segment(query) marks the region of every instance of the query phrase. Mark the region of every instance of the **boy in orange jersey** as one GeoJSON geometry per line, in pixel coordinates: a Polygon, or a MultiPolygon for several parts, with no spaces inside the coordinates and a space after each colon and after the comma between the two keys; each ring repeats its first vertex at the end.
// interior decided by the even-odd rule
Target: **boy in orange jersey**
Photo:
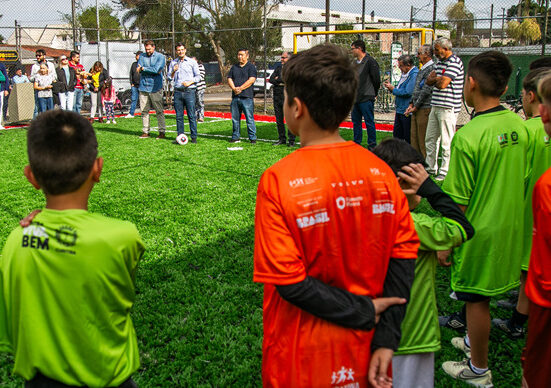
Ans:
{"type": "MultiPolygon", "coordinates": [[[[551,219],[551,169],[548,169],[541,177],[534,187],[532,199],[533,209],[533,233],[532,248],[525,291],[530,303],[528,325],[528,333],[523,360],[523,387],[547,387],[551,379],[551,334],[549,328],[551,324],[551,230],[549,226],[551,219]]],[[[539,82],[538,93],[542,99],[542,103],[539,108],[541,117],[547,134],[547,143],[551,134],[551,76],[547,76],[539,82]]]]}
{"type": "Polygon", "coordinates": [[[254,281],[264,283],[264,330],[262,376],[264,386],[299,387],[390,387],[392,382],[387,372],[393,353],[400,341],[400,328],[409,295],[419,243],[409,211],[407,201],[391,169],[366,149],[341,138],[338,131],[339,124],[350,113],[358,80],[345,53],[335,45],[320,45],[291,57],[282,71],[285,88],[284,115],[290,131],[300,137],[302,148],[284,158],[265,171],[258,186],[255,224],[254,281]]]}

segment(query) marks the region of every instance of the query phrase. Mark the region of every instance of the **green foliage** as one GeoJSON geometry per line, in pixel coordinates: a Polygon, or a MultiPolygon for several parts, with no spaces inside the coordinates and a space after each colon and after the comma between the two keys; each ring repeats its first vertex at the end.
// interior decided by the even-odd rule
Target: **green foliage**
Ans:
{"type": "Polygon", "coordinates": [[[452,37],[455,46],[461,46],[465,44],[464,37],[466,35],[472,34],[474,30],[474,16],[472,12],[467,9],[464,0],[459,0],[458,2],[449,6],[446,11],[446,15],[449,20],[449,24],[453,26],[452,37]]]}
{"type": "MultiPolygon", "coordinates": [[[[255,202],[257,184],[264,170],[293,150],[286,147],[273,147],[270,142],[259,141],[257,145],[241,142],[242,151],[227,150],[231,129],[231,121],[207,121],[198,125],[198,144],[182,146],[170,144],[176,133],[168,132],[169,141],[151,139],[139,140],[141,119],[119,119],[118,125],[95,124],[100,154],[106,160],[101,181],[92,192],[89,203],[90,211],[134,222],[148,248],[137,272],[137,298],[132,314],[139,342],[141,366],[133,377],[140,387],[232,386],[261,387],[262,306],[263,286],[252,282],[255,202]]],[[[22,171],[26,162],[26,129],[2,131],[0,153],[0,210],[0,247],[21,218],[34,209],[44,207],[44,198],[24,178],[22,171]]],[[[520,386],[520,356],[524,341],[514,342],[493,332],[490,347],[490,365],[494,373],[494,384],[499,387],[520,386]]],[[[442,361],[459,359],[463,356],[448,343],[455,333],[442,329],[442,349],[437,355],[435,370],[437,388],[463,387],[444,375],[439,365],[442,361]]],[[[449,270],[441,267],[437,275],[436,291],[441,314],[455,311],[461,306],[449,298],[449,270]]],[[[3,352],[0,356],[0,380],[3,388],[22,387],[22,380],[12,376],[13,358],[3,352]]],[[[258,139],[277,140],[276,124],[257,122],[258,139]]],[[[434,214],[426,202],[422,202],[417,211],[434,214]]],[[[175,130],[175,116],[167,116],[168,130],[175,130]]],[[[352,137],[352,130],[343,129],[340,134],[349,141],[352,137]]],[[[492,307],[492,315],[504,317],[507,313],[492,307]]],[[[379,140],[389,133],[378,133],[379,140]]],[[[152,114],[152,126],[158,125],[152,114]]],[[[243,123],[242,134],[247,134],[243,123]]]]}
{"type": "MultiPolygon", "coordinates": [[[[100,30],[100,40],[111,40],[122,39],[122,27],[119,20],[116,16],[112,15],[113,9],[106,4],[101,5],[99,10],[100,30]]],[[[96,6],[92,7],[89,7],[80,12],[77,16],[78,25],[85,29],[85,36],[88,41],[97,41],[97,17],[96,6]]]]}

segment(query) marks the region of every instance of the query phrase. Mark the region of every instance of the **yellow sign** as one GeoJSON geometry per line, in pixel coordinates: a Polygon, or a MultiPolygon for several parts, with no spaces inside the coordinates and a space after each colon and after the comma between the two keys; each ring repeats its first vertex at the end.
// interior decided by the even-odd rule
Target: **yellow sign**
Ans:
{"type": "Polygon", "coordinates": [[[17,51],[0,51],[0,62],[16,62],[19,58],[17,51]]]}

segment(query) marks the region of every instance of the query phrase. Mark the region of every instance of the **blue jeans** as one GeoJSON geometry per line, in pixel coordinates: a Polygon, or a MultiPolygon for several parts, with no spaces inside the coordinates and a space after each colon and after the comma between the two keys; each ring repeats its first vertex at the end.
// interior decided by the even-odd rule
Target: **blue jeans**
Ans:
{"type": "Polygon", "coordinates": [[[53,98],[51,97],[43,98],[39,97],[38,99],[39,109],[39,114],[48,110],[52,110],[54,106],[53,105],[53,98]]]}
{"type": "Polygon", "coordinates": [[[367,142],[369,148],[372,148],[376,146],[376,134],[374,118],[374,101],[366,101],[361,103],[355,103],[352,112],[351,117],[353,124],[354,142],[361,145],[363,136],[362,123],[362,117],[365,121],[368,139],[367,142]]]}
{"type": "Polygon", "coordinates": [[[240,135],[240,128],[241,114],[243,113],[246,119],[248,135],[250,140],[256,140],[256,128],[253,114],[254,110],[254,104],[252,98],[240,98],[237,97],[233,98],[230,106],[232,118],[232,129],[233,127],[232,139],[235,140],[239,139],[240,135]]]}
{"type": "Polygon", "coordinates": [[[176,113],[176,117],[177,131],[178,135],[183,134],[184,132],[184,105],[186,110],[188,118],[190,128],[191,138],[194,139],[197,137],[197,126],[195,106],[195,88],[190,89],[185,89],[184,91],[178,90],[174,90],[174,106],[176,113]]]}
{"type": "Polygon", "coordinates": [[[33,114],[33,119],[36,118],[40,110],[38,94],[38,92],[36,89],[34,92],[35,102],[35,106],[33,114]]]}
{"type": "Polygon", "coordinates": [[[131,89],[131,105],[130,109],[129,114],[133,116],[134,115],[137,104],[139,97],[139,89],[138,87],[132,86],[131,89]]]}
{"type": "Polygon", "coordinates": [[[84,93],[83,89],[81,89],[75,88],[74,93],[74,100],[73,111],[80,114],[83,100],[84,93]]]}

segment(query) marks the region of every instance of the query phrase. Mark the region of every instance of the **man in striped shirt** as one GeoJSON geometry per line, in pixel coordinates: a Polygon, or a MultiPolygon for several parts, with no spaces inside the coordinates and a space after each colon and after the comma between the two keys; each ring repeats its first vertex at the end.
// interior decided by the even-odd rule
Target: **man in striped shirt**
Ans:
{"type": "Polygon", "coordinates": [[[436,180],[443,180],[447,174],[450,156],[450,145],[456,129],[457,117],[461,109],[462,95],[464,76],[464,70],[462,62],[457,56],[452,53],[452,44],[448,38],[439,38],[434,41],[434,54],[439,60],[434,71],[427,77],[426,84],[434,86],[431,103],[431,110],[428,121],[425,141],[427,169],[432,175],[436,176],[436,180]],[[442,149],[442,161],[439,169],[438,164],[439,144],[442,149]]]}
{"type": "Polygon", "coordinates": [[[197,84],[196,93],[196,117],[198,122],[204,122],[204,94],[206,87],[205,79],[206,71],[204,66],[202,62],[195,57],[191,59],[193,59],[197,62],[201,79],[197,84]]]}

